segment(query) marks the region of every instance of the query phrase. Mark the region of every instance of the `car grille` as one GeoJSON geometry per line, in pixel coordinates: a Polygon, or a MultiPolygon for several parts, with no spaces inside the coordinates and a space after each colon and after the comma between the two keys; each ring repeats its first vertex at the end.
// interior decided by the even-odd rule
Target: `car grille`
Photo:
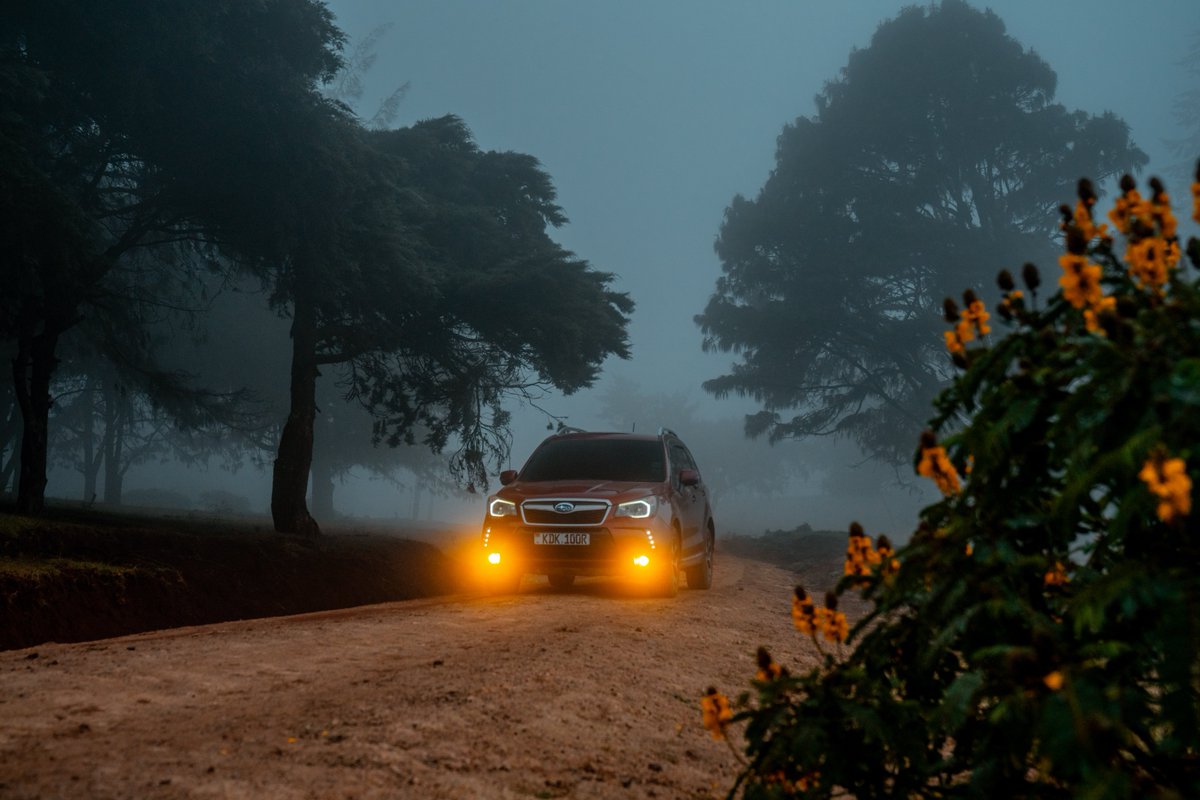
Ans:
{"type": "Polygon", "coordinates": [[[563,499],[548,500],[526,501],[521,507],[524,522],[529,525],[568,526],[587,526],[600,524],[607,515],[610,504],[604,501],[575,501],[563,499]],[[571,506],[570,510],[556,510],[556,505],[563,509],[567,505],[571,506]]]}

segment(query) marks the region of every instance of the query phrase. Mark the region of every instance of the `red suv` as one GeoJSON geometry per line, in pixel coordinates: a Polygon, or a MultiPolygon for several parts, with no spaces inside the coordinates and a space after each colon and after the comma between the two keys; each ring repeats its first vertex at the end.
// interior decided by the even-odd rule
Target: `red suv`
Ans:
{"type": "Polygon", "coordinates": [[[657,435],[582,432],[569,429],[542,441],[519,472],[510,469],[499,475],[503,488],[488,498],[482,533],[485,566],[494,587],[515,592],[524,574],[545,574],[554,588],[570,587],[576,575],[641,576],[668,597],[678,592],[680,568],[685,571],[689,589],[709,589],[712,579],[715,528],[706,490],[692,455],[676,434],[663,428],[657,435]]]}

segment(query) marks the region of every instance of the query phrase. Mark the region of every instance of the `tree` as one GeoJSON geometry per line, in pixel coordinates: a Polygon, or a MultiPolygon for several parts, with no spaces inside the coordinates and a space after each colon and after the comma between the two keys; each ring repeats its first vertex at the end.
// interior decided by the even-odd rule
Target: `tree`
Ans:
{"type": "MultiPolygon", "coordinates": [[[[194,188],[216,173],[227,174],[231,158],[268,152],[277,132],[268,124],[246,130],[238,126],[293,111],[300,104],[288,102],[298,84],[309,88],[318,76],[330,76],[339,64],[332,48],[340,41],[327,8],[305,0],[276,0],[257,4],[172,2],[41,0],[17,3],[0,38],[0,84],[6,112],[0,122],[0,202],[3,284],[9,288],[0,304],[0,334],[15,343],[14,386],[24,425],[17,507],[32,512],[43,507],[50,391],[60,338],[88,314],[103,321],[114,309],[122,322],[137,321],[140,297],[121,296],[110,282],[136,249],[168,246],[182,239],[211,238],[230,213],[277,233],[275,220],[249,214],[262,192],[233,195],[248,202],[235,210],[229,196],[207,196],[207,228],[198,230],[194,188]],[[201,158],[191,145],[212,140],[222,147],[219,164],[201,158]]],[[[109,342],[139,342],[136,325],[109,342]]],[[[158,384],[169,395],[182,387],[158,384]]]]}
{"type": "Polygon", "coordinates": [[[706,348],[740,355],[730,372],[706,382],[704,388],[718,397],[736,394],[759,400],[763,410],[747,418],[747,433],[778,439],[819,435],[849,436],[874,456],[899,464],[909,452],[906,431],[922,424],[923,410],[949,376],[950,363],[941,347],[937,310],[942,298],[964,285],[981,285],[998,267],[1049,257],[1057,204],[1081,174],[1103,178],[1144,165],[1146,156],[1130,143],[1127,126],[1109,112],[1095,117],[1054,103],[1055,74],[1045,62],[1010,38],[995,13],[977,11],[960,0],[946,0],[939,5],[912,6],[878,28],[869,47],[853,52],[844,71],[817,96],[817,113],[785,127],[777,142],[776,167],[754,201],[738,195],[727,209],[715,247],[724,273],[703,313],[697,316],[706,348]]]}
{"type": "Polygon", "coordinates": [[[633,304],[626,295],[608,290],[612,275],[598,272],[553,242],[546,229],[566,222],[550,179],[530,155],[481,151],[460,119],[450,116],[405,128],[368,134],[373,151],[387,161],[372,165],[371,176],[390,175],[391,184],[363,181],[361,194],[346,205],[356,230],[371,235],[340,239],[342,271],[336,285],[322,284],[314,273],[292,284],[294,361],[292,411],[281,438],[272,503],[279,530],[316,531],[303,501],[312,457],[313,396],[317,366],[346,364],[350,396],[375,414],[374,438],[394,446],[414,443],[416,431],[435,453],[458,441],[450,466],[464,482],[486,484],[486,461],[506,456],[508,416],[501,403],[509,394],[523,395],[544,381],[568,393],[591,383],[607,355],[628,356],[625,326],[633,304]]]}
{"type": "Polygon", "coordinates": [[[1178,63],[1182,70],[1186,87],[1175,99],[1173,105],[1173,115],[1182,134],[1167,141],[1172,153],[1180,159],[1173,171],[1172,182],[1177,175],[1181,183],[1187,182],[1192,165],[1191,160],[1200,149],[1200,29],[1196,29],[1192,34],[1187,54],[1178,63]]]}

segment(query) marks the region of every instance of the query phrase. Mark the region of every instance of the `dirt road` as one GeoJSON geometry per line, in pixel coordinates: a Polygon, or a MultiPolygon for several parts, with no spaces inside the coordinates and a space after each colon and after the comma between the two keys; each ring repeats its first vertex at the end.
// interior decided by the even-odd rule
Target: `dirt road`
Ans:
{"type": "Polygon", "coordinates": [[[766,644],[783,664],[796,668],[815,659],[814,646],[792,630],[788,606],[794,576],[770,565],[727,557],[718,559],[714,588],[663,600],[636,594],[620,582],[592,579],[561,592],[529,579],[517,596],[462,595],[306,615],[203,626],[72,645],[50,645],[0,653],[0,798],[497,798],[720,797],[731,787],[737,764],[725,744],[711,740],[700,724],[698,697],[711,684],[734,694],[748,686],[757,645],[766,644]]]}

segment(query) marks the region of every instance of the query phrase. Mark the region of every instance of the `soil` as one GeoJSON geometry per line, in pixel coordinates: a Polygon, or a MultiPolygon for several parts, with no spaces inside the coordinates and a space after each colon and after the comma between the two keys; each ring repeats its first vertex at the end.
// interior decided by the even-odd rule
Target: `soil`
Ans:
{"type": "Polygon", "coordinates": [[[587,579],[564,591],[529,578],[517,595],[491,596],[475,591],[333,611],[178,628],[77,644],[48,644],[0,653],[0,798],[605,798],[613,797],[698,798],[726,796],[740,767],[728,743],[713,740],[701,726],[698,698],[710,684],[733,696],[750,687],[756,647],[764,645],[793,672],[817,663],[816,647],[790,625],[790,592],[797,580],[817,589],[832,586],[842,565],[828,558],[808,562],[800,574],[766,563],[719,552],[713,589],[658,599],[617,580],[587,579]]]}

